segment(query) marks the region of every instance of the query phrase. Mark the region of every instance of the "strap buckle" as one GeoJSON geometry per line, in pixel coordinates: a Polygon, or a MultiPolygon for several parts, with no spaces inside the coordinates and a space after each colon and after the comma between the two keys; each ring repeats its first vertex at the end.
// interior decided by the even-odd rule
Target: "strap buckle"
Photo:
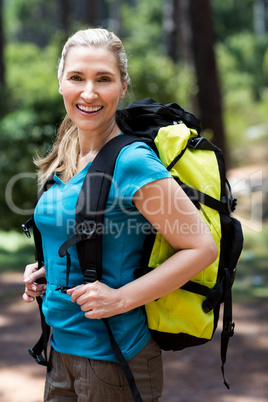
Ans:
{"type": "Polygon", "coordinates": [[[81,223],[81,225],[80,229],[83,237],[83,240],[87,239],[91,239],[96,237],[96,230],[97,226],[95,221],[91,220],[86,220],[81,223]]]}
{"type": "Polygon", "coordinates": [[[71,288],[66,286],[60,286],[60,285],[56,287],[55,290],[56,291],[60,291],[62,293],[67,293],[67,290],[71,288]]]}
{"type": "Polygon", "coordinates": [[[29,354],[35,359],[36,363],[40,364],[38,365],[48,366],[48,363],[47,362],[41,354],[39,355],[36,354],[33,349],[28,349],[29,354]]]}
{"type": "Polygon", "coordinates": [[[34,222],[34,219],[32,215],[26,222],[21,225],[23,231],[27,237],[27,238],[31,238],[31,234],[30,233],[29,228],[33,226],[34,222]]]}
{"type": "Polygon", "coordinates": [[[27,237],[27,238],[31,238],[31,235],[29,230],[25,224],[22,224],[22,229],[25,234],[27,237]]]}
{"type": "Polygon", "coordinates": [[[224,325],[222,333],[222,337],[227,338],[229,338],[233,336],[234,335],[234,331],[235,323],[233,322],[225,322],[224,325]]]}

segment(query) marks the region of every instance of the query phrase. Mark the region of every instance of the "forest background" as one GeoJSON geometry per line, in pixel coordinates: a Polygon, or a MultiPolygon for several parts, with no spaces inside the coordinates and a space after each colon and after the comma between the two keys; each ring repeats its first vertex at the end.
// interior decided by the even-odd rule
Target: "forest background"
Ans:
{"type": "MultiPolygon", "coordinates": [[[[0,283],[0,301],[10,304],[13,297],[18,297],[18,287],[14,288],[16,296],[7,287],[6,275],[23,271],[25,264],[32,261],[33,243],[18,233],[23,222],[30,216],[37,192],[35,167],[32,161],[36,154],[44,154],[51,148],[58,127],[64,116],[63,102],[59,94],[56,70],[62,46],[68,36],[79,29],[100,26],[110,29],[121,37],[129,57],[129,70],[132,86],[122,107],[135,100],[150,97],[162,103],[176,102],[196,115],[201,121],[203,135],[223,149],[234,194],[238,199],[238,205],[235,215],[243,224],[245,245],[238,267],[234,290],[234,298],[241,308],[247,303],[267,306],[268,296],[267,244],[268,238],[268,174],[267,170],[268,140],[268,0],[262,0],[103,0],[0,0],[0,221],[0,283]]],[[[267,342],[260,351],[267,358],[267,342]]],[[[1,329],[3,335],[9,329],[4,323],[1,329]]],[[[246,318],[249,312],[248,307],[242,311],[246,318]]],[[[195,401],[193,396],[188,400],[195,401]]]]}
{"type": "Polygon", "coordinates": [[[64,116],[63,102],[58,92],[56,68],[62,45],[68,36],[78,29],[90,26],[101,26],[113,30],[122,38],[129,56],[129,68],[132,84],[126,103],[147,97],[151,97],[162,103],[177,102],[183,107],[195,113],[201,121],[203,133],[224,151],[228,168],[253,163],[260,158],[259,150],[252,152],[252,142],[267,137],[268,123],[267,107],[268,91],[267,0],[210,0],[156,0],[152,2],[133,0],[126,1],[114,0],[89,1],[81,0],[74,2],[67,0],[0,0],[0,171],[0,183],[2,190],[0,196],[0,227],[4,230],[18,229],[18,214],[28,214],[36,195],[36,176],[32,159],[37,153],[44,154],[50,149],[58,126],[64,116]]]}
{"type": "Polygon", "coordinates": [[[36,194],[36,175],[32,159],[37,153],[44,154],[50,149],[58,126],[64,115],[63,103],[58,91],[56,68],[63,43],[69,35],[78,29],[90,26],[102,26],[114,31],[122,38],[129,56],[129,68],[132,84],[126,103],[147,97],[151,97],[162,103],[177,102],[183,107],[195,113],[202,123],[203,133],[224,151],[228,168],[259,162],[266,149],[258,143],[267,138],[268,122],[267,107],[268,93],[267,0],[210,0],[156,0],[152,2],[133,0],[78,0],[74,2],[67,0],[0,0],[0,185],[2,190],[0,194],[0,226],[2,230],[18,229],[18,216],[31,210],[36,194]]]}

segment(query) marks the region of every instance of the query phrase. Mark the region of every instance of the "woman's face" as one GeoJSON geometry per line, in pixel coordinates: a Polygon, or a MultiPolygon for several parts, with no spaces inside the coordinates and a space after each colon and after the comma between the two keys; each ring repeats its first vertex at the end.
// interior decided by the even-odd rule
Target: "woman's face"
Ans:
{"type": "Polygon", "coordinates": [[[115,122],[115,113],[120,99],[124,98],[128,84],[121,82],[120,72],[115,55],[108,49],[101,47],[92,47],[80,46],[70,48],[67,54],[63,75],[59,82],[60,83],[59,92],[63,97],[66,110],[69,117],[77,127],[79,133],[95,135],[104,133],[112,127],[115,122]]]}

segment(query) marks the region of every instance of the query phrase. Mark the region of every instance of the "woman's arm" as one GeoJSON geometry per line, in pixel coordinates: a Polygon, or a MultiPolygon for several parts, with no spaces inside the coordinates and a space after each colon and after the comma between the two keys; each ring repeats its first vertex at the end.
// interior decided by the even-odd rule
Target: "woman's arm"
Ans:
{"type": "Polygon", "coordinates": [[[175,180],[169,178],[156,181],[141,188],[134,196],[133,201],[138,209],[145,217],[165,238],[177,252],[171,257],[154,270],[138,279],[118,289],[112,289],[97,281],[92,284],[79,286],[68,291],[72,296],[72,301],[79,303],[87,318],[103,318],[126,312],[163,296],[175,290],[180,287],[197,274],[214,262],[218,254],[215,242],[206,224],[195,207],[175,180]]]}

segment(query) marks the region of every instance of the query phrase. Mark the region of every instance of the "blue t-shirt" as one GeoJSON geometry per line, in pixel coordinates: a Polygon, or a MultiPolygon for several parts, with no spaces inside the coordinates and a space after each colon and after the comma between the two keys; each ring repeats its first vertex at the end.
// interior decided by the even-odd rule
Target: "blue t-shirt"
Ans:
{"type": "MultiPolygon", "coordinates": [[[[53,329],[52,346],[59,352],[95,359],[117,361],[111,348],[109,338],[103,320],[89,319],[85,317],[78,304],[71,302],[71,296],[55,290],[56,286],[66,286],[66,257],[60,258],[58,254],[59,247],[74,233],[75,213],[77,199],[90,164],[64,184],[55,174],[55,183],[48,191],[44,192],[35,209],[35,222],[42,235],[42,240],[47,281],[47,288],[43,303],[43,311],[47,322],[53,329]]],[[[133,270],[139,265],[148,222],[137,210],[132,201],[133,195],[143,186],[156,180],[171,177],[151,148],[144,143],[136,142],[122,149],[119,154],[116,162],[113,179],[108,198],[103,230],[103,263],[102,282],[113,288],[118,288],[134,280],[133,270]]],[[[146,344],[150,336],[144,312],[141,308],[137,308],[123,314],[109,318],[109,322],[115,338],[127,360],[135,356],[146,344]]],[[[83,283],[83,276],[79,263],[75,244],[68,250],[71,256],[71,270],[69,278],[69,286],[73,287],[83,283]]]]}

